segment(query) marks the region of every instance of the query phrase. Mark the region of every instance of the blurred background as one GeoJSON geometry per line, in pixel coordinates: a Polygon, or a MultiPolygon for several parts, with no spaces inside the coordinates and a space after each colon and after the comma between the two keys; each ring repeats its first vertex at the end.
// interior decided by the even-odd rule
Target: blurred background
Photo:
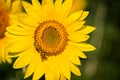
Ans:
{"type": "MultiPolygon", "coordinates": [[[[83,6],[85,7],[81,7],[79,4],[80,8],[84,8],[84,10],[86,10],[90,11],[90,13],[88,17],[86,19],[87,23],[85,24],[91,25],[96,27],[96,30],[90,34],[91,36],[90,40],[88,42],[92,44],[97,48],[96,51],[89,52],[85,52],[85,54],[89,57],[85,60],[81,59],[82,65],[77,67],[81,68],[80,69],[82,74],[80,77],[73,74],[72,75],[72,79],[70,80],[120,80],[120,42],[120,0],[86,0],[86,1],[83,6]]],[[[0,80],[23,80],[24,75],[23,72],[24,69],[21,70],[21,69],[16,70],[12,69],[12,64],[9,64],[5,63],[1,65],[0,66],[0,80]]],[[[24,80],[27,80],[31,80],[31,77],[30,77],[24,80]]],[[[43,77],[39,80],[44,80],[44,75],[43,77]]],[[[26,0],[29,1],[31,0],[26,0]]],[[[73,0],[76,1],[78,0],[73,0]]],[[[84,0],[79,0],[82,1],[84,0]]]]}

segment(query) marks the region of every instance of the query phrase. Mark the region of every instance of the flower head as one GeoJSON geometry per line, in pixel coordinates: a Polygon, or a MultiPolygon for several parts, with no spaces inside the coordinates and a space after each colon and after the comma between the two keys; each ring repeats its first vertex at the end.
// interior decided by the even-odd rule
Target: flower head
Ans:
{"type": "Polygon", "coordinates": [[[8,39],[5,35],[6,27],[11,24],[11,20],[10,16],[11,14],[15,14],[15,12],[19,12],[21,10],[20,1],[18,0],[19,1],[13,0],[15,1],[11,0],[0,0],[0,63],[5,62],[6,62],[6,61],[10,63],[11,61],[12,60],[8,57],[7,50],[7,46],[6,41],[7,43],[8,39]]]}
{"type": "Polygon", "coordinates": [[[88,33],[92,32],[95,28],[91,26],[84,26],[85,22],[84,20],[87,15],[90,12],[81,10],[70,14],[71,9],[73,0],[65,0],[64,2],[61,0],[56,0],[54,3],[53,0],[42,0],[42,1],[41,5],[38,0],[32,0],[32,4],[23,1],[22,3],[26,13],[18,14],[18,17],[13,17],[14,21],[14,24],[10,25],[7,29],[6,35],[11,38],[9,42],[10,43],[9,47],[9,51],[12,53],[10,55],[14,57],[18,57],[13,66],[15,69],[20,68],[27,66],[27,68],[25,74],[25,78],[26,78],[33,74],[33,80],[38,80],[41,76],[45,74],[45,79],[48,80],[62,80],[66,79],[70,80],[71,76],[71,72],[79,76],[81,75],[80,70],[75,66],[77,65],[81,65],[79,58],[86,58],[86,55],[82,52],[85,51],[90,51],[95,50],[95,47],[87,43],[84,42],[89,39],[88,33]]]}

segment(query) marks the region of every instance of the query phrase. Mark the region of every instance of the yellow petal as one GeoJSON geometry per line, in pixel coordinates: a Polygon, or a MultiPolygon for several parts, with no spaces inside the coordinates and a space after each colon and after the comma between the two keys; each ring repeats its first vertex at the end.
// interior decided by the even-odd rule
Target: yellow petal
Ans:
{"type": "Polygon", "coordinates": [[[43,22],[42,15],[43,17],[42,12],[42,7],[39,1],[37,0],[32,0],[33,8],[32,10],[33,14],[32,16],[37,20],[40,22],[43,22]],[[37,14],[36,15],[36,13],[37,13],[37,14]]]}
{"type": "MultiPolygon", "coordinates": [[[[3,46],[4,50],[3,49],[4,53],[3,52],[5,60],[9,63],[12,63],[12,60],[8,54],[9,52],[9,50],[7,42],[5,40],[5,46],[3,46]]],[[[7,40],[7,39],[6,38],[6,40],[7,40]]],[[[8,38],[8,40],[9,40],[9,39],[8,38]]]]}
{"type": "Polygon", "coordinates": [[[16,40],[12,45],[11,43],[9,50],[10,48],[10,52],[19,52],[24,50],[28,48],[33,45],[34,41],[33,43],[31,39],[30,41],[29,37],[28,39],[24,38],[23,40],[23,38],[20,40],[16,40]],[[23,44],[24,44],[24,45],[23,46],[23,44]]]}
{"type": "MultiPolygon", "coordinates": [[[[10,15],[10,18],[11,18],[11,24],[12,26],[16,26],[17,25],[19,27],[23,28],[24,29],[29,31],[34,31],[36,29],[35,26],[34,27],[29,25],[29,24],[26,24],[24,21],[21,21],[19,20],[19,17],[20,19],[24,17],[26,18],[26,17],[29,17],[27,14],[24,13],[21,13],[20,14],[18,13],[18,14],[16,12],[17,16],[16,15],[10,15]],[[20,16],[18,17],[18,16],[20,16]],[[21,18],[20,17],[21,17],[21,18]],[[23,27],[24,26],[24,27],[23,27]]],[[[35,24],[31,22],[32,24],[35,24]]]]}
{"type": "Polygon", "coordinates": [[[26,78],[30,76],[31,74],[32,76],[32,74],[36,68],[37,66],[36,67],[37,63],[37,58],[36,61],[34,57],[31,62],[33,63],[30,63],[26,70],[24,78],[26,78]]]}
{"type": "Polygon", "coordinates": [[[9,56],[8,55],[8,47],[7,49],[8,45],[7,46],[6,41],[8,41],[7,37],[2,38],[4,39],[0,39],[0,65],[2,63],[6,63],[6,61],[9,63],[11,63],[11,60],[9,56]]]}
{"type": "Polygon", "coordinates": [[[56,20],[57,20],[61,23],[64,21],[69,14],[72,6],[72,0],[65,0],[62,5],[62,1],[64,0],[57,0],[55,3],[55,16],[56,20]]]}
{"type": "MultiPolygon", "coordinates": [[[[81,58],[87,58],[87,57],[77,46],[73,44],[75,42],[68,41],[68,45],[72,46],[71,47],[71,50],[75,50],[73,51],[75,55],[76,54],[81,58]]],[[[77,43],[76,42],[76,44],[77,44],[77,43]]]]}
{"type": "Polygon", "coordinates": [[[60,76],[60,67],[59,66],[57,67],[55,66],[59,65],[58,60],[53,61],[49,62],[52,64],[48,65],[50,67],[46,70],[45,75],[45,79],[48,80],[59,80],[60,76]],[[51,76],[51,74],[52,74],[52,75],[51,76]]]}
{"type": "Polygon", "coordinates": [[[62,4],[62,0],[56,0],[55,3],[55,8],[56,12],[57,12],[61,11],[58,9],[61,9],[62,4]]]}
{"type": "Polygon", "coordinates": [[[41,5],[39,1],[37,0],[32,0],[32,2],[34,9],[37,9],[35,10],[40,9],[41,11],[41,5]]]}
{"type": "Polygon", "coordinates": [[[10,57],[8,56],[8,52],[5,52],[5,50],[1,50],[3,51],[0,51],[1,55],[0,54],[1,58],[0,56],[1,60],[1,62],[6,63],[6,62],[11,63],[12,63],[12,61],[10,57]]]}
{"type": "Polygon", "coordinates": [[[43,6],[49,3],[49,4],[53,4],[53,0],[42,0],[42,6],[43,6]]]}
{"type": "Polygon", "coordinates": [[[96,49],[95,47],[90,44],[86,43],[80,43],[70,42],[69,44],[77,46],[80,50],[85,51],[92,51],[96,49]]]}
{"type": "MultiPolygon", "coordinates": [[[[6,62],[5,51],[3,47],[0,52],[0,58],[1,58],[1,62],[4,62],[5,63],[6,62]]],[[[4,46],[3,46],[4,47],[4,46]]]]}
{"type": "Polygon", "coordinates": [[[66,80],[65,76],[61,73],[60,80],[66,80]]]}
{"type": "Polygon", "coordinates": [[[42,6],[44,6],[47,2],[49,0],[42,0],[42,6]]]}
{"type": "Polygon", "coordinates": [[[12,59],[7,55],[6,56],[6,60],[8,63],[12,63],[12,59]]]}
{"type": "Polygon", "coordinates": [[[81,64],[79,59],[78,55],[80,51],[76,48],[74,46],[68,45],[67,45],[63,53],[64,56],[73,63],[77,65],[80,65],[81,64]]]}
{"type": "Polygon", "coordinates": [[[88,34],[95,30],[97,28],[90,26],[85,26],[84,28],[79,31],[84,34],[88,34]]]}
{"type": "Polygon", "coordinates": [[[4,34],[8,37],[13,38],[11,37],[15,37],[17,36],[10,34],[12,33],[7,32],[4,34]]]}
{"type": "Polygon", "coordinates": [[[55,3],[55,20],[60,22],[60,24],[63,20],[61,16],[60,18],[61,12],[62,0],[56,0],[55,3]]]}
{"type": "Polygon", "coordinates": [[[71,63],[70,64],[70,68],[72,72],[76,75],[81,76],[81,72],[80,72],[79,68],[71,63]]]}
{"type": "Polygon", "coordinates": [[[46,5],[47,3],[52,4],[53,4],[53,0],[43,0],[42,2],[42,6],[46,5]]]}
{"type": "Polygon", "coordinates": [[[36,52],[33,57],[33,58],[30,63],[26,70],[24,78],[26,78],[30,76],[31,74],[32,76],[32,74],[35,70],[37,67],[36,65],[38,65],[40,61],[40,59],[39,61],[40,57],[37,52],[36,52]]]}
{"type": "Polygon", "coordinates": [[[61,73],[69,80],[70,80],[71,76],[70,68],[69,63],[64,56],[65,55],[59,55],[61,56],[57,58],[61,61],[60,62],[59,65],[61,69],[61,73]]]}
{"type": "Polygon", "coordinates": [[[88,1],[86,0],[73,0],[73,5],[72,6],[71,13],[79,10],[83,10],[88,6],[86,6],[88,1]]]}
{"type": "Polygon", "coordinates": [[[10,11],[11,5],[12,0],[6,0],[5,5],[6,9],[9,11],[10,11]]]}
{"type": "Polygon", "coordinates": [[[33,78],[32,80],[38,80],[41,76],[42,78],[42,76],[45,72],[44,71],[45,65],[44,67],[43,61],[42,63],[41,61],[37,63],[37,68],[36,68],[34,73],[33,78]]]}
{"type": "Polygon", "coordinates": [[[88,16],[89,12],[90,11],[84,11],[79,20],[83,20],[88,16]]]}
{"type": "Polygon", "coordinates": [[[8,28],[7,26],[7,31],[12,34],[17,35],[23,35],[21,36],[29,35],[33,35],[34,31],[28,31],[23,28],[16,26],[9,26],[8,28]]]}
{"type": "Polygon", "coordinates": [[[53,0],[45,0],[47,1],[45,5],[42,5],[42,17],[46,20],[53,20],[54,18],[54,12],[55,14],[54,10],[55,11],[54,7],[53,0]]]}
{"type": "Polygon", "coordinates": [[[20,53],[13,53],[9,52],[8,54],[10,58],[11,57],[12,58],[22,56],[24,54],[20,53]]]}
{"type": "Polygon", "coordinates": [[[4,55],[5,43],[5,39],[3,38],[4,39],[0,39],[0,60],[1,64],[3,62],[5,62],[4,55]]]}
{"type": "Polygon", "coordinates": [[[5,64],[6,60],[6,54],[7,56],[6,51],[6,46],[7,48],[6,43],[7,39],[6,38],[2,38],[1,40],[0,38],[0,57],[1,63],[4,62],[5,64]]]}
{"type": "Polygon", "coordinates": [[[69,15],[65,20],[63,24],[66,25],[70,24],[77,20],[79,17],[80,19],[81,13],[82,15],[83,10],[82,10],[75,12],[71,14],[70,13],[70,17],[69,15]]]}
{"type": "MultiPolygon", "coordinates": [[[[11,24],[10,22],[11,25],[15,25],[15,26],[19,24],[20,26],[21,23],[18,19],[18,15],[11,15],[9,16],[11,20],[11,24]]],[[[18,14],[17,12],[16,14],[18,14]]],[[[22,12],[21,14],[23,14],[22,12]]]]}
{"type": "Polygon", "coordinates": [[[70,12],[72,5],[73,0],[65,0],[62,5],[62,8],[61,15],[65,17],[62,18],[66,18],[70,12]]]}
{"type": "MultiPolygon", "coordinates": [[[[19,23],[20,21],[26,25],[33,27],[38,27],[40,22],[41,22],[41,17],[40,19],[38,15],[37,18],[39,18],[39,22],[38,19],[34,18],[36,17],[34,14],[34,17],[26,14],[25,13],[23,14],[19,13],[21,14],[18,14],[18,19],[20,20],[19,23]]],[[[36,12],[35,14],[37,15],[36,12]]]]}
{"type": "Polygon", "coordinates": [[[32,11],[33,7],[30,3],[23,1],[22,2],[23,6],[28,14],[32,15],[33,17],[34,13],[33,12],[35,11],[32,11]]]}
{"type": "Polygon", "coordinates": [[[55,7],[56,11],[59,11],[60,7],[61,9],[62,4],[62,0],[56,0],[55,3],[55,7]]]}
{"type": "Polygon", "coordinates": [[[68,33],[68,34],[75,31],[79,29],[84,25],[85,21],[75,21],[75,22],[69,25],[66,25],[65,27],[68,33]]]}
{"type": "MultiPolygon", "coordinates": [[[[9,51],[10,49],[12,44],[16,43],[18,40],[18,44],[19,42],[24,40],[24,43],[26,41],[31,44],[35,43],[34,42],[34,38],[31,38],[31,35],[30,37],[28,36],[21,36],[23,37],[19,36],[12,35],[12,38],[11,35],[9,41],[7,41],[7,44],[9,44],[9,51]]],[[[27,43],[26,42],[26,44],[27,44],[27,43]]],[[[25,44],[25,46],[26,46],[26,45],[25,44]]],[[[28,44],[28,46],[29,46],[29,45],[28,44]]]]}
{"type": "Polygon", "coordinates": [[[20,35],[14,35],[8,32],[5,33],[5,35],[10,38],[11,38],[8,42],[8,43],[11,42],[15,42],[16,40],[20,40],[29,38],[33,38],[33,35],[23,36],[22,35],[22,39],[20,35]]]}
{"type": "MultiPolygon", "coordinates": [[[[34,20],[36,20],[36,23],[38,22],[39,23],[39,20],[41,22],[41,16],[43,15],[41,14],[41,8],[39,6],[38,9],[36,9],[37,8],[30,4],[30,3],[24,1],[22,2],[23,6],[25,9],[28,15],[29,14],[29,16],[31,16],[32,17],[32,21],[35,22],[34,20]],[[36,13],[37,13],[37,14],[36,13]]],[[[29,18],[29,17],[28,18],[29,18]]],[[[29,19],[28,19],[29,20],[29,19]]],[[[22,20],[21,21],[22,21],[22,20]]],[[[34,25],[33,25],[34,26],[34,25]]]]}
{"type": "Polygon", "coordinates": [[[11,11],[12,14],[15,14],[17,12],[21,12],[22,11],[22,7],[21,0],[16,0],[12,2],[11,11]]]}
{"type": "Polygon", "coordinates": [[[80,42],[85,41],[89,39],[89,36],[81,33],[77,31],[75,32],[74,32],[70,34],[69,33],[68,39],[75,42],[80,42]]]}
{"type": "Polygon", "coordinates": [[[2,61],[0,57],[0,64],[2,64],[2,61]]]}
{"type": "Polygon", "coordinates": [[[24,67],[29,64],[33,57],[35,52],[33,48],[34,47],[30,47],[30,48],[23,52],[22,53],[23,55],[19,57],[18,58],[15,62],[13,66],[14,69],[15,67],[15,69],[24,67]]]}

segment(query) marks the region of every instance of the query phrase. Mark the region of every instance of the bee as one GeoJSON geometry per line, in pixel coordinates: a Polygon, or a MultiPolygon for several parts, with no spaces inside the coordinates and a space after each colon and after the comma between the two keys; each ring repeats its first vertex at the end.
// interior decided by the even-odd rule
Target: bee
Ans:
{"type": "Polygon", "coordinates": [[[41,50],[41,49],[35,42],[34,44],[38,53],[40,53],[40,54],[42,61],[47,59],[47,56],[45,52],[41,50]]]}
{"type": "Polygon", "coordinates": [[[46,54],[43,52],[41,53],[40,53],[42,60],[46,60],[47,58],[46,54]]]}

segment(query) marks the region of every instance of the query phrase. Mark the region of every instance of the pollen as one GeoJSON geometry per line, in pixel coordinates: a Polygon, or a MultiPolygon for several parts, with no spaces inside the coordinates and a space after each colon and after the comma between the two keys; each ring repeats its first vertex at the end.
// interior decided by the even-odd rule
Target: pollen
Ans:
{"type": "Polygon", "coordinates": [[[9,17],[5,7],[4,6],[0,4],[0,38],[3,38],[5,35],[4,34],[6,30],[6,28],[9,24],[9,17]]]}
{"type": "Polygon", "coordinates": [[[49,21],[42,22],[37,29],[36,29],[34,38],[35,40],[35,44],[36,50],[40,53],[42,57],[55,56],[61,53],[64,49],[67,43],[67,33],[63,25],[58,22],[53,20],[49,20],[49,21]]]}

